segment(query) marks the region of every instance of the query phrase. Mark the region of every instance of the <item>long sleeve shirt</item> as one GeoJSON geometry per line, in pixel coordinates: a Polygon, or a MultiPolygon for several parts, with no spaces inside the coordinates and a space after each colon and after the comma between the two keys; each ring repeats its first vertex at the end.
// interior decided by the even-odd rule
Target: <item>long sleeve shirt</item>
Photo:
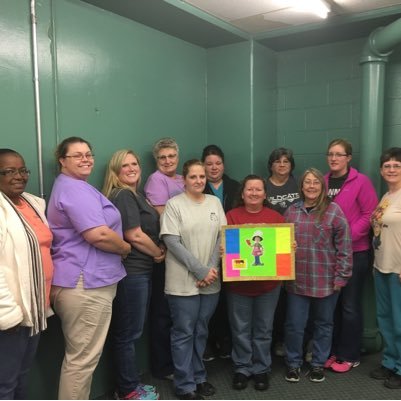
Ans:
{"type": "Polygon", "coordinates": [[[295,225],[295,236],[297,244],[295,261],[296,273],[296,279],[287,283],[286,287],[289,292],[301,295],[320,298],[330,295],[334,292],[334,286],[344,287],[352,274],[352,245],[348,223],[340,207],[334,203],[330,203],[320,222],[316,210],[307,211],[302,202],[291,206],[284,214],[286,221],[295,225]]]}

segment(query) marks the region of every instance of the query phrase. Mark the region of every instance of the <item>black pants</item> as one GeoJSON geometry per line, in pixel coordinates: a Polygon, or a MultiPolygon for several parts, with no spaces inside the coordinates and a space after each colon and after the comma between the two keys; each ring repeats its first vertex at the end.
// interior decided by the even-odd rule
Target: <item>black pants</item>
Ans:
{"type": "Polygon", "coordinates": [[[154,266],[152,278],[152,294],[150,304],[149,316],[150,350],[150,365],[152,375],[157,378],[163,378],[174,373],[174,367],[171,354],[170,332],[172,324],[168,302],[164,292],[165,280],[165,264],[161,263],[154,266]]]}

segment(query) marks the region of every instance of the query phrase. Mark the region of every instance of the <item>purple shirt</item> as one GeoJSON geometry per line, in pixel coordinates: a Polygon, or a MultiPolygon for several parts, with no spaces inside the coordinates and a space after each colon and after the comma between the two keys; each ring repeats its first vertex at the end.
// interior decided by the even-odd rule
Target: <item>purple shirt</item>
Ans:
{"type": "Polygon", "coordinates": [[[47,217],[54,237],[53,241],[52,252],[54,267],[53,285],[70,288],[75,288],[82,272],[83,276],[84,288],[96,288],[114,284],[126,275],[125,270],[122,264],[120,255],[100,250],[87,242],[81,234],[89,229],[105,225],[118,233],[122,239],[122,226],[120,214],[113,204],[96,189],[85,181],[73,178],[64,174],[60,174],[55,181],[48,205],[47,217]]]}
{"type": "Polygon", "coordinates": [[[158,170],[150,175],[145,185],[144,189],[146,196],[150,203],[154,206],[164,206],[169,199],[183,192],[184,192],[184,181],[182,176],[177,174],[174,179],[164,174],[158,170]]]}

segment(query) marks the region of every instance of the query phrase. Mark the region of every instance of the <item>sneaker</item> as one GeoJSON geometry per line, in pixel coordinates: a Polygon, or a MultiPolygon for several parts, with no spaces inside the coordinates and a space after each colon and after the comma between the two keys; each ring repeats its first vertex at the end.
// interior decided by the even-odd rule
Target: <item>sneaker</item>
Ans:
{"type": "Polygon", "coordinates": [[[305,358],[304,356],[305,362],[310,363],[311,363],[313,355],[312,357],[312,351],[307,351],[305,354],[305,358]]]}
{"type": "Polygon", "coordinates": [[[147,391],[142,388],[138,386],[135,390],[122,397],[121,397],[116,394],[115,395],[116,399],[125,400],[158,400],[160,395],[156,392],[152,391],[147,391]]]}
{"type": "Polygon", "coordinates": [[[211,361],[215,359],[215,355],[213,351],[209,345],[207,345],[202,358],[203,360],[203,361],[207,362],[211,361]]]}
{"type": "Polygon", "coordinates": [[[273,351],[276,356],[283,357],[285,356],[285,351],[284,344],[281,342],[277,342],[274,347],[273,351]]]}
{"type": "Polygon", "coordinates": [[[385,380],[389,378],[393,374],[393,370],[387,368],[381,365],[377,368],[371,371],[369,375],[372,378],[378,380],[385,380]]]}
{"type": "Polygon", "coordinates": [[[359,361],[354,362],[344,361],[336,361],[331,364],[331,368],[334,372],[343,373],[350,371],[352,368],[357,367],[361,364],[360,363],[359,361]]]}
{"type": "Polygon", "coordinates": [[[337,359],[335,355],[331,355],[327,360],[324,365],[324,368],[327,369],[331,368],[331,365],[332,367],[333,363],[335,363],[337,359]]]}
{"type": "Polygon", "coordinates": [[[155,386],[142,383],[139,383],[137,387],[138,388],[142,389],[146,391],[153,391],[155,394],[157,391],[155,386]]]}
{"type": "Polygon", "coordinates": [[[227,359],[231,358],[231,352],[232,348],[231,343],[229,340],[224,340],[221,344],[219,348],[219,352],[218,356],[222,359],[227,359]]]}
{"type": "Polygon", "coordinates": [[[309,373],[309,380],[313,382],[322,382],[325,380],[325,376],[323,367],[312,367],[309,373]]]}
{"type": "Polygon", "coordinates": [[[294,368],[288,367],[287,370],[285,378],[286,381],[294,383],[299,382],[300,378],[300,368],[294,368]]]}
{"type": "Polygon", "coordinates": [[[306,345],[305,349],[305,353],[304,360],[308,363],[310,363],[312,360],[312,356],[313,340],[309,340],[306,345]]]}
{"type": "Polygon", "coordinates": [[[388,388],[393,389],[401,389],[401,376],[397,374],[393,373],[389,378],[385,380],[383,384],[388,388]]]}

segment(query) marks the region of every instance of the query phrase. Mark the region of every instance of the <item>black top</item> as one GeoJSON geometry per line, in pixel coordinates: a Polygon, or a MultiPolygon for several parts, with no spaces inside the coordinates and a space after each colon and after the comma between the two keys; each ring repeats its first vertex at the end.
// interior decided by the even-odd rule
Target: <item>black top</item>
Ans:
{"type": "MultiPolygon", "coordinates": [[[[110,200],[117,208],[121,213],[123,232],[140,226],[143,232],[146,234],[157,244],[159,243],[159,236],[160,228],[158,212],[147,202],[143,195],[139,193],[135,194],[131,191],[127,189],[122,189],[111,196],[110,200]]],[[[136,274],[151,273],[153,266],[153,257],[142,252],[133,247],[127,258],[123,260],[124,267],[126,268],[127,274],[136,274]]]]}
{"type": "MultiPolygon", "coordinates": [[[[240,187],[239,182],[229,177],[225,174],[223,174],[223,203],[223,208],[226,213],[233,208],[233,204],[240,187]]],[[[206,184],[204,191],[202,191],[206,194],[215,195],[209,185],[206,184]]]]}
{"type": "Polygon", "coordinates": [[[328,195],[332,201],[333,199],[334,201],[335,196],[339,193],[344,183],[348,177],[349,173],[349,168],[348,171],[343,176],[337,177],[332,177],[330,174],[328,181],[328,195]]]}
{"type": "Polygon", "coordinates": [[[273,184],[268,177],[266,183],[268,200],[274,210],[278,211],[280,214],[284,214],[287,208],[293,204],[299,201],[300,197],[299,190],[296,180],[291,174],[287,181],[284,185],[278,186],[273,184]]]}

